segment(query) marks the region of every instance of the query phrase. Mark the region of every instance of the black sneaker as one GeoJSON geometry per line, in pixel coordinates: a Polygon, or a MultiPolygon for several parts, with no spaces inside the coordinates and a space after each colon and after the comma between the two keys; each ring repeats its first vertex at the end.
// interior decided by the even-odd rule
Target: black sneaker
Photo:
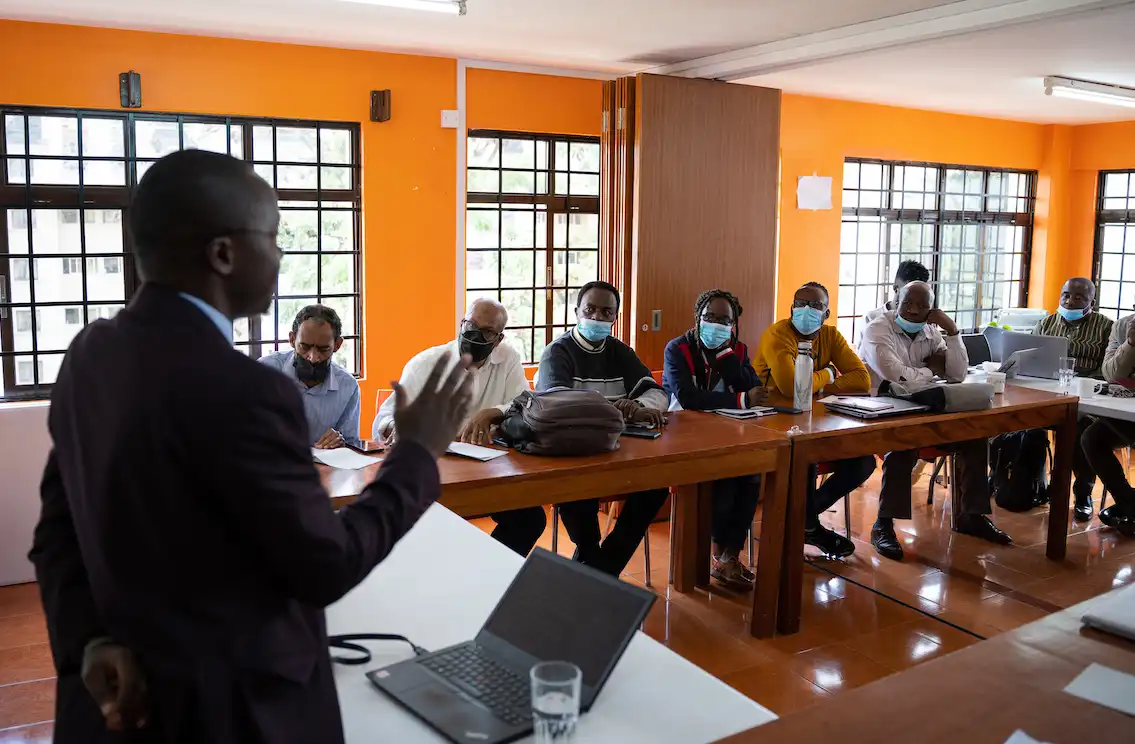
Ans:
{"type": "Polygon", "coordinates": [[[846,558],[855,552],[855,545],[851,540],[839,534],[820,525],[815,527],[806,529],[805,534],[805,543],[816,547],[829,556],[836,558],[846,558]]]}

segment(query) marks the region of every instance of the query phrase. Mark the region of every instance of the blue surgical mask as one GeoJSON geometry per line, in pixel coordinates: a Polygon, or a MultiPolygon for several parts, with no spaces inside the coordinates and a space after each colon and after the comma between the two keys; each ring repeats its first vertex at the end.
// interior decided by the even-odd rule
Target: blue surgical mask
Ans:
{"type": "Polygon", "coordinates": [[[905,319],[900,315],[896,313],[895,318],[896,324],[904,331],[911,334],[920,332],[925,327],[926,323],[924,322],[912,322],[905,319]]]}
{"type": "Polygon", "coordinates": [[[599,344],[606,340],[610,335],[612,326],[612,322],[583,318],[578,320],[577,327],[580,333],[585,339],[594,344],[599,344]]]}
{"type": "Polygon", "coordinates": [[[799,333],[805,336],[809,336],[817,332],[822,326],[824,319],[824,312],[808,306],[803,307],[794,307],[792,310],[791,323],[799,333]]]}
{"type": "Polygon", "coordinates": [[[699,336],[702,343],[706,348],[712,350],[720,348],[730,341],[732,337],[732,329],[730,326],[710,322],[703,320],[699,324],[699,336]]]}
{"type": "Polygon", "coordinates": [[[1073,322],[1082,319],[1086,314],[1086,309],[1070,309],[1066,308],[1062,306],[1058,306],[1057,311],[1062,318],[1066,321],[1073,322]]]}

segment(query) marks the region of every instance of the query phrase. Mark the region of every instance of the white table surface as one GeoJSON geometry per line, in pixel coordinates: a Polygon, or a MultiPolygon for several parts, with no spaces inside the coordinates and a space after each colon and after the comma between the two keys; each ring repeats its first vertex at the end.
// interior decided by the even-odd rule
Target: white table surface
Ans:
{"type": "MultiPolygon", "coordinates": [[[[327,610],[329,634],[373,632],[402,634],[430,651],[473,638],[522,564],[521,558],[442,506],[436,504],[363,583],[327,610]]],[[[576,739],[582,744],[628,744],[634,742],[699,743],[715,741],[777,718],[773,714],[639,631],[611,675],[590,712],[581,717],[576,739]]],[[[363,674],[367,671],[411,656],[407,645],[396,642],[367,642],[375,657],[369,666],[334,666],[347,743],[409,744],[418,742],[443,743],[447,741],[372,687],[363,674]]]]}
{"type": "MultiPolygon", "coordinates": [[[[1080,397],[1078,409],[1079,413],[1128,421],[1135,421],[1135,398],[1116,398],[1108,396],[1093,396],[1087,397],[1080,397]]],[[[1055,393],[1064,393],[1057,380],[1031,377],[1018,377],[1007,381],[1007,384],[1055,393]]],[[[1072,394],[1076,394],[1074,387],[1072,394]]]]}

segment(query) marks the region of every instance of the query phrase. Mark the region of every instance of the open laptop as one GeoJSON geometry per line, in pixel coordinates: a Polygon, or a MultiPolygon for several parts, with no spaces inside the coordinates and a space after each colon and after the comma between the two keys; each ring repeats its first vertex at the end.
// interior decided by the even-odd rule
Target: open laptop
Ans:
{"type": "Polygon", "coordinates": [[[371,683],[453,742],[487,744],[513,741],[533,731],[529,669],[539,661],[571,661],[582,670],[581,712],[589,709],[657,597],[653,593],[537,548],[525,563],[474,640],[366,673],[371,683]]]}
{"type": "Polygon", "coordinates": [[[1101,601],[1098,605],[1082,617],[1082,623],[1086,626],[1094,628],[1135,641],[1135,586],[1129,586],[1117,592],[1105,601],[1101,601]]]}
{"type": "Polygon", "coordinates": [[[914,403],[903,399],[884,396],[837,396],[822,401],[827,408],[838,413],[862,419],[869,420],[929,410],[927,406],[914,403]]]}
{"type": "Polygon", "coordinates": [[[1014,354],[1018,353],[1018,360],[1015,369],[1016,375],[1051,379],[1057,379],[1060,358],[1068,356],[1068,339],[1061,337],[1037,335],[1013,331],[1004,331],[1001,338],[1001,359],[1004,366],[1014,354]]]}

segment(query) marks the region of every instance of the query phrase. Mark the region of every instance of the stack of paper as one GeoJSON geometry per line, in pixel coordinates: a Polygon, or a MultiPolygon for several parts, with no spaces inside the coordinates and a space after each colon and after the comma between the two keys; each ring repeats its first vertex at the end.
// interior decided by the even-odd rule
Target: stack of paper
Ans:
{"type": "Polygon", "coordinates": [[[449,454],[485,462],[508,455],[510,451],[493,449],[465,443],[452,442],[447,449],[447,454],[449,454]]]}
{"type": "Polygon", "coordinates": [[[312,455],[314,460],[334,468],[352,470],[361,469],[381,461],[382,459],[361,455],[346,447],[342,447],[334,449],[322,449],[312,448],[312,455]]]}
{"type": "Polygon", "coordinates": [[[754,408],[744,409],[716,409],[711,412],[734,419],[748,419],[775,414],[777,412],[774,408],[765,406],[759,406],[754,408]]]}

